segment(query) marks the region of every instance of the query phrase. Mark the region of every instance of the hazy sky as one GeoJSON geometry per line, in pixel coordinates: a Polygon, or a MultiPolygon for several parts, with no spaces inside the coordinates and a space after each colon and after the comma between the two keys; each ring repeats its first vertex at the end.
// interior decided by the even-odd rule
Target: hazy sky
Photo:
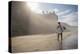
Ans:
{"type": "Polygon", "coordinates": [[[41,13],[42,10],[47,11],[45,10],[53,12],[51,11],[55,11],[55,12],[58,16],[59,21],[58,19],[58,21],[64,22],[68,24],[73,26],[77,26],[78,22],[78,6],[76,5],[63,4],[59,4],[47,3],[28,3],[29,6],[32,10],[33,11],[37,13],[41,13]]]}

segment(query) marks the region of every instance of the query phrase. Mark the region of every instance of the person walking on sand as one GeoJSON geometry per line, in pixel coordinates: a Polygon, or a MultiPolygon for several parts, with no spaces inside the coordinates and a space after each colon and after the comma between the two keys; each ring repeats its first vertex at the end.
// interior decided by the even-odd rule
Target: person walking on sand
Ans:
{"type": "Polygon", "coordinates": [[[60,22],[58,22],[57,31],[58,35],[57,39],[59,40],[60,35],[61,36],[61,40],[63,40],[63,32],[66,28],[63,26],[62,26],[60,22]]]}

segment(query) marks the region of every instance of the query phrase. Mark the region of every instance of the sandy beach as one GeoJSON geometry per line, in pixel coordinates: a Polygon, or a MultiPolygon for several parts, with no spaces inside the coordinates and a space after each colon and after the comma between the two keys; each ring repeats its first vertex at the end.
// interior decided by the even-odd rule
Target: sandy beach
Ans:
{"type": "Polygon", "coordinates": [[[77,40],[77,36],[76,35],[72,35],[72,33],[70,32],[64,32],[63,35],[63,40],[62,41],[58,41],[57,38],[57,34],[56,33],[52,34],[47,34],[33,35],[28,35],[24,36],[14,37],[10,38],[12,39],[12,50],[13,54],[15,52],[28,52],[41,51],[48,51],[52,50],[50,51],[55,50],[68,49],[73,49],[77,48],[77,42],[76,44],[77,40]]]}

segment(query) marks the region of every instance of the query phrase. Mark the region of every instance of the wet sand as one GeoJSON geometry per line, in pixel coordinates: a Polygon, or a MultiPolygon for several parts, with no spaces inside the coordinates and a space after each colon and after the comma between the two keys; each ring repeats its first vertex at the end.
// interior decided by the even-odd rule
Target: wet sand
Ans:
{"type": "Polygon", "coordinates": [[[76,34],[75,36],[72,32],[71,32],[64,32],[63,35],[63,40],[61,41],[62,40],[58,41],[57,38],[57,34],[56,33],[50,34],[46,34],[32,35],[28,35],[15,37],[10,38],[12,39],[12,50],[13,54],[15,52],[28,52],[41,51],[49,51],[58,50],[71,49],[75,49],[79,46],[76,45],[78,45],[77,40],[78,39],[76,34]]]}

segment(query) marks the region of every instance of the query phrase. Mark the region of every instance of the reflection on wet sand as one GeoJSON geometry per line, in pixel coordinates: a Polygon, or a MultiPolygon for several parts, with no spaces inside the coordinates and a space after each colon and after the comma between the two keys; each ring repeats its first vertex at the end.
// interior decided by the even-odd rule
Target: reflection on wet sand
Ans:
{"type": "Polygon", "coordinates": [[[72,49],[77,49],[78,42],[77,44],[78,40],[77,42],[77,35],[72,35],[72,33],[70,32],[65,32],[63,35],[63,40],[59,40],[58,42],[56,34],[48,34],[40,35],[36,35],[22,36],[16,37],[12,37],[12,52],[27,52],[40,51],[46,51],[55,50],[59,50],[72,49]],[[70,35],[70,36],[69,37],[69,35],[70,35]]]}
{"type": "Polygon", "coordinates": [[[63,45],[61,44],[63,44],[62,40],[58,40],[59,46],[59,50],[62,50],[63,49],[63,45]]]}
{"type": "Polygon", "coordinates": [[[70,49],[77,49],[78,47],[78,36],[77,32],[74,32],[69,35],[67,36],[69,37],[67,37],[62,40],[58,40],[59,50],[70,49]]]}

